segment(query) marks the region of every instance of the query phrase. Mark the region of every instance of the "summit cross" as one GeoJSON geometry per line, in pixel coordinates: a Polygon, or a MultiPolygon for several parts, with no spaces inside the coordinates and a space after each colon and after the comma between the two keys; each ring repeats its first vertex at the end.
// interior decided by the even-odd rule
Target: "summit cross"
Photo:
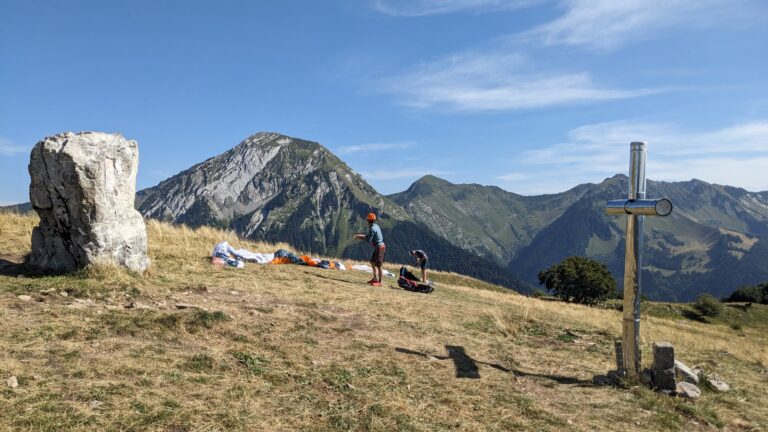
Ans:
{"type": "Polygon", "coordinates": [[[641,355],[639,346],[640,332],[640,312],[643,224],[645,216],[668,216],[672,211],[672,202],[668,199],[646,199],[646,179],[645,174],[647,147],[646,142],[631,142],[630,147],[629,184],[628,199],[612,200],[607,203],[606,208],[607,215],[627,215],[625,266],[623,284],[623,310],[622,347],[623,369],[618,372],[635,381],[639,381],[641,368],[641,355]]]}

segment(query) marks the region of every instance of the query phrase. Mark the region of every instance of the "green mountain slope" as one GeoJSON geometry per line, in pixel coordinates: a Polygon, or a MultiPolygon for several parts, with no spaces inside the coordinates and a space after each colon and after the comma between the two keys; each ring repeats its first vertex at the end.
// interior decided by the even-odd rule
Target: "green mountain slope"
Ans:
{"type": "Polygon", "coordinates": [[[590,189],[590,185],[583,185],[559,194],[536,196],[523,196],[508,192],[498,187],[473,184],[453,184],[433,176],[425,176],[411,185],[406,191],[388,197],[401,206],[418,222],[427,225],[437,234],[456,245],[503,264],[509,262],[519,249],[530,243],[538,232],[562,214],[565,210],[590,189]]]}
{"type": "MultiPolygon", "coordinates": [[[[681,301],[691,299],[700,293],[705,292],[724,297],[738,286],[768,280],[768,248],[764,232],[768,211],[759,195],[734,188],[717,186],[695,181],[678,183],[649,182],[647,195],[670,197],[675,205],[675,211],[667,218],[645,217],[644,256],[644,291],[649,298],[681,301]]],[[[605,216],[604,205],[607,200],[626,195],[627,181],[626,176],[617,176],[601,183],[540,232],[528,246],[522,249],[508,266],[524,280],[535,284],[537,272],[571,255],[589,256],[606,263],[619,282],[623,275],[625,217],[605,216]]]]}

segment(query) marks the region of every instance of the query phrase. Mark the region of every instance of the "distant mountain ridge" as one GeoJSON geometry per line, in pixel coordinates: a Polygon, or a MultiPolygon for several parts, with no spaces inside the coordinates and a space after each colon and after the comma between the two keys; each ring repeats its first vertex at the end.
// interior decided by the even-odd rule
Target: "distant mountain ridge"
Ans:
{"type": "Polygon", "coordinates": [[[495,186],[483,186],[475,184],[456,185],[433,176],[427,175],[413,183],[406,191],[389,196],[393,201],[402,206],[417,222],[427,224],[438,234],[458,245],[479,255],[505,264],[509,262],[520,249],[530,243],[538,232],[562,214],[568,206],[585,194],[594,185],[581,185],[563,193],[537,196],[524,196],[508,192],[495,186]]]}
{"type": "MultiPolygon", "coordinates": [[[[508,262],[508,268],[526,282],[536,284],[539,271],[572,255],[588,256],[606,263],[619,281],[623,274],[625,218],[605,215],[604,206],[608,200],[624,197],[627,193],[627,177],[618,174],[598,184],[585,184],[559,194],[528,197],[513,194],[492,186],[457,185],[429,176],[417,180],[407,191],[390,196],[419,222],[431,226],[435,232],[458,245],[486,257],[508,262]]],[[[644,294],[651,298],[669,300],[690,300],[702,291],[724,297],[742,284],[753,284],[768,280],[768,194],[749,192],[735,187],[714,185],[698,180],[685,182],[648,182],[648,196],[671,198],[676,210],[667,218],[646,218],[644,257],[644,294]]]]}

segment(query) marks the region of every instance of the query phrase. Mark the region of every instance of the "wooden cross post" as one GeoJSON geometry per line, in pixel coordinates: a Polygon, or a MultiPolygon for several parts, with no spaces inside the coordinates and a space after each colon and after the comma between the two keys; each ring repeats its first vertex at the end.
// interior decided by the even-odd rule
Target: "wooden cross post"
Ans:
{"type": "Polygon", "coordinates": [[[612,215],[627,215],[626,234],[626,247],[624,279],[622,348],[624,371],[629,379],[639,381],[641,370],[641,363],[639,343],[642,252],[643,228],[644,216],[668,216],[672,211],[672,202],[667,199],[646,199],[646,185],[645,170],[647,146],[645,142],[631,142],[630,147],[629,186],[628,200],[612,200],[607,203],[606,212],[612,215]]]}

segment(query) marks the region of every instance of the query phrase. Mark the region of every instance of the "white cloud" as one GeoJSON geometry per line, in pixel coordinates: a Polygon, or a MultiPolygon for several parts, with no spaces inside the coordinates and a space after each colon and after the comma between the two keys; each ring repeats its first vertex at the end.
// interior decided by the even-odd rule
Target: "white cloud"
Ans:
{"type": "Polygon", "coordinates": [[[367,152],[400,149],[405,149],[413,147],[416,143],[410,142],[392,142],[390,143],[371,143],[347,146],[344,146],[337,149],[338,153],[345,154],[367,152]]]}
{"type": "Polygon", "coordinates": [[[543,0],[374,0],[372,3],[373,8],[379,12],[387,15],[412,17],[468,11],[480,13],[521,8],[541,2],[543,0]]]}
{"type": "Polygon", "coordinates": [[[522,55],[490,52],[486,53],[470,53],[452,56],[430,63],[426,63],[412,70],[385,81],[383,86],[386,91],[399,94],[404,104],[416,108],[442,107],[456,111],[500,111],[530,109],[551,106],[637,97],[663,91],[658,89],[638,89],[628,90],[604,88],[594,83],[587,72],[550,74],[529,71],[528,61],[522,55]]]}
{"type": "MultiPolygon", "coordinates": [[[[526,152],[520,162],[524,165],[539,166],[538,171],[574,177],[576,172],[581,180],[574,183],[590,181],[628,171],[629,142],[641,140],[648,143],[647,177],[656,180],[678,181],[696,178],[709,182],[736,186],[755,191],[768,190],[768,177],[764,172],[768,165],[768,120],[760,120],[703,132],[690,132],[681,130],[673,125],[623,121],[582,126],[571,131],[567,142],[536,150],[526,152]]],[[[568,184],[561,178],[562,184],[568,184]]]]}
{"type": "Polygon", "coordinates": [[[429,174],[437,176],[451,174],[451,172],[431,169],[417,168],[412,169],[392,170],[378,170],[367,172],[362,172],[361,175],[367,180],[394,180],[411,178],[416,179],[429,174]]]}
{"type": "Polygon", "coordinates": [[[30,148],[25,146],[20,146],[16,145],[11,141],[0,137],[0,155],[5,156],[11,156],[24,153],[30,151],[30,148]]]}
{"type": "Polygon", "coordinates": [[[559,45],[582,46],[594,49],[606,50],[616,48],[628,42],[659,37],[666,31],[684,28],[716,26],[721,27],[729,23],[741,24],[748,15],[748,5],[755,2],[748,0],[669,0],[659,1],[637,0],[565,0],[561,2],[566,12],[558,18],[522,34],[523,38],[536,39],[548,45],[559,45]]]}
{"type": "Polygon", "coordinates": [[[512,172],[514,173],[509,173],[504,175],[498,176],[497,175],[497,179],[507,182],[513,182],[523,180],[527,180],[530,178],[528,174],[517,172],[512,172]]]}

